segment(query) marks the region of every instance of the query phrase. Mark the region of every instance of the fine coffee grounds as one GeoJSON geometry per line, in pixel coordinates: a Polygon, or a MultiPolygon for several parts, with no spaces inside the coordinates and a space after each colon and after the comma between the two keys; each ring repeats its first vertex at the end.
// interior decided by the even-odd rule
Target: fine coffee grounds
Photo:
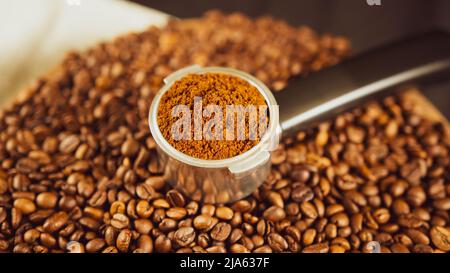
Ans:
{"type": "MultiPolygon", "coordinates": [[[[256,87],[245,80],[238,77],[222,73],[205,73],[203,74],[189,74],[176,81],[162,97],[158,109],[158,124],[164,138],[176,149],[190,156],[198,158],[211,160],[231,158],[247,151],[258,143],[262,135],[256,134],[254,138],[250,140],[250,130],[259,133],[259,114],[266,114],[258,111],[258,107],[263,106],[267,107],[265,100],[256,87]],[[188,107],[191,112],[188,117],[189,128],[182,128],[187,131],[186,138],[177,140],[173,130],[174,126],[185,119],[185,115],[173,116],[173,110],[182,105],[188,107]],[[226,111],[229,106],[235,107],[240,106],[254,106],[256,120],[250,120],[248,112],[240,117],[246,120],[239,120],[239,115],[234,112],[226,111]],[[205,108],[214,105],[219,106],[221,114],[216,113],[209,116],[204,115],[205,108]],[[222,127],[211,126],[212,139],[207,138],[208,125],[217,117],[222,127]],[[245,139],[237,140],[239,121],[244,121],[245,139]],[[228,131],[226,119],[230,116],[234,125],[228,131]],[[227,133],[232,130],[232,138],[226,139],[227,133]],[[195,123],[196,119],[201,122],[200,127],[196,127],[195,123]],[[195,98],[200,99],[202,107],[199,103],[194,103],[195,98]],[[196,107],[200,111],[195,111],[196,107]]],[[[262,122],[266,125],[268,120],[266,115],[262,122]]],[[[177,130],[175,133],[181,134],[177,130]]]]}

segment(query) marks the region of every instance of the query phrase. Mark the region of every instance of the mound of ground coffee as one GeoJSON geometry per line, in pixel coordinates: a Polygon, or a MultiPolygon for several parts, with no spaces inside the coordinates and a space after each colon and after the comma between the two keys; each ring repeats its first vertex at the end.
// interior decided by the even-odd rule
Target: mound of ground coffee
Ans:
{"type": "MultiPolygon", "coordinates": [[[[178,150],[186,154],[197,158],[213,160],[230,158],[246,152],[258,143],[262,135],[258,134],[250,139],[250,130],[259,130],[259,118],[259,106],[266,106],[265,100],[256,87],[241,78],[223,73],[206,73],[202,74],[190,74],[176,81],[162,97],[158,110],[158,125],[165,139],[178,150]],[[250,120],[249,111],[239,119],[239,115],[235,112],[230,112],[230,107],[241,107],[255,106],[257,120],[250,120]],[[181,118],[188,122],[189,128],[183,128],[187,134],[181,139],[177,139],[175,135],[180,132],[174,132],[174,126],[181,122],[181,118]],[[192,115],[186,118],[183,114],[174,115],[174,108],[185,105],[191,111],[192,115]],[[244,121],[245,139],[238,140],[238,125],[239,121],[244,121]],[[205,115],[208,106],[218,106],[221,114],[215,113],[205,115]],[[222,127],[211,125],[216,117],[222,123],[222,127]],[[231,117],[233,122],[232,128],[226,124],[227,117],[231,117]],[[213,134],[209,139],[207,133],[210,126],[213,134]],[[233,131],[231,135],[227,138],[228,131],[233,131]]],[[[268,119],[264,119],[266,125],[268,119]]]]}

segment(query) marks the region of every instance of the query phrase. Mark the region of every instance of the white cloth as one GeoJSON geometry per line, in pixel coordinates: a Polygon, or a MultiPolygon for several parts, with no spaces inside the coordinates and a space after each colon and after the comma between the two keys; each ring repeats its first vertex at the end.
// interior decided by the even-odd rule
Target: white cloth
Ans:
{"type": "Polygon", "coordinates": [[[162,25],[168,20],[168,15],[158,11],[120,0],[32,0],[0,0],[0,105],[37,77],[44,74],[60,62],[65,52],[73,49],[82,50],[100,41],[108,40],[118,35],[133,31],[143,30],[151,25],[162,25]]]}

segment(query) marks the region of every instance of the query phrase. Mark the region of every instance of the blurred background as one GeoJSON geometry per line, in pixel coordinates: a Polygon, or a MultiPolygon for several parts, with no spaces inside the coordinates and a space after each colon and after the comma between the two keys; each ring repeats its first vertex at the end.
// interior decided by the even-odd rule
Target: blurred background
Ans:
{"type": "MultiPolygon", "coordinates": [[[[141,30],[152,24],[163,25],[168,18],[167,14],[182,18],[199,16],[209,9],[217,9],[227,12],[240,11],[252,17],[270,15],[284,20],[293,25],[307,25],[321,33],[328,32],[348,37],[352,42],[355,55],[359,53],[399,39],[432,29],[440,28],[450,32],[450,1],[446,0],[285,0],[163,0],[134,0],[130,1],[120,0],[0,0],[0,105],[9,99],[20,89],[29,84],[30,80],[44,73],[59,62],[65,52],[72,49],[81,50],[99,41],[107,40],[125,32],[141,30]],[[369,5],[368,2],[378,3],[381,5],[369,5]]],[[[446,116],[450,118],[450,76],[449,81],[425,87],[423,91],[446,116]]]]}
{"type": "MultiPolygon", "coordinates": [[[[450,32],[450,1],[446,0],[380,0],[380,5],[369,5],[366,0],[260,0],[256,1],[240,0],[218,0],[214,1],[196,0],[187,0],[183,1],[169,0],[162,1],[154,0],[133,0],[134,2],[151,7],[181,18],[200,16],[204,11],[215,8],[228,12],[239,11],[254,17],[268,14],[285,20],[293,25],[307,25],[321,33],[328,32],[345,36],[351,40],[355,54],[362,52],[393,41],[432,29],[440,28],[450,32]]],[[[422,90],[445,115],[450,119],[450,76],[449,81],[437,83],[436,85],[424,87],[422,90]]]]}

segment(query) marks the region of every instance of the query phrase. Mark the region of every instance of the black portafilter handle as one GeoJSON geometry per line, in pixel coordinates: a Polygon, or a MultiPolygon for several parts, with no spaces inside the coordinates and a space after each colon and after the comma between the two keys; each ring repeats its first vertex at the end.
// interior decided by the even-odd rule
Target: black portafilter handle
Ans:
{"type": "Polygon", "coordinates": [[[274,94],[276,100],[279,105],[281,127],[284,134],[289,134],[312,125],[316,122],[329,118],[360,103],[365,100],[384,95],[397,90],[399,86],[410,84],[421,84],[431,81],[436,81],[445,77],[450,78],[450,34],[442,31],[433,31],[381,47],[347,60],[337,65],[312,74],[305,78],[296,78],[291,80],[285,89],[274,94]]]}

